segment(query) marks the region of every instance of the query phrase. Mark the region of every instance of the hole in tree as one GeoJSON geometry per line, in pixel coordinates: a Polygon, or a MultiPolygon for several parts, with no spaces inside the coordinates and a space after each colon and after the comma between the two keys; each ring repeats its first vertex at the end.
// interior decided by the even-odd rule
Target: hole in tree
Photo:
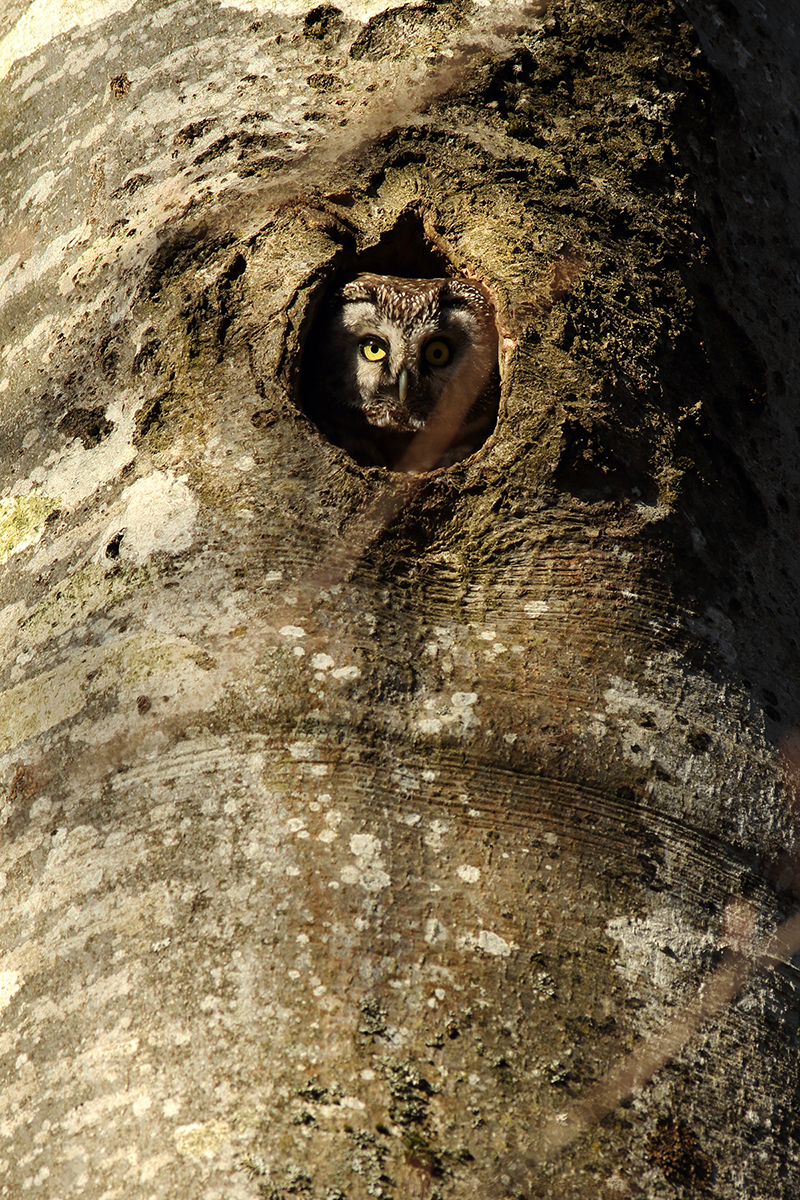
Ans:
{"type": "Polygon", "coordinates": [[[124,534],[124,530],[115,534],[106,547],[105,552],[105,556],[110,559],[117,559],[120,555],[120,549],[124,534]]]}
{"type": "Polygon", "coordinates": [[[302,336],[297,392],[301,407],[330,442],[345,450],[358,464],[408,472],[427,471],[463,460],[480,449],[496,425],[500,393],[497,318],[490,294],[484,284],[459,276],[445,253],[427,236],[418,214],[406,212],[376,245],[358,253],[344,249],[334,269],[312,298],[302,336]]]}

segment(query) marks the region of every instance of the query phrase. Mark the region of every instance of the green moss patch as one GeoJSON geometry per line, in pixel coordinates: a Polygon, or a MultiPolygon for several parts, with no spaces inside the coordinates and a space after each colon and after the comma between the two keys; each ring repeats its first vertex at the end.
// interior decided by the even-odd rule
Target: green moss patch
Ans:
{"type": "Polygon", "coordinates": [[[23,497],[11,497],[0,501],[0,564],[6,562],[10,556],[36,543],[42,535],[47,518],[58,506],[60,500],[36,493],[23,497]]]}

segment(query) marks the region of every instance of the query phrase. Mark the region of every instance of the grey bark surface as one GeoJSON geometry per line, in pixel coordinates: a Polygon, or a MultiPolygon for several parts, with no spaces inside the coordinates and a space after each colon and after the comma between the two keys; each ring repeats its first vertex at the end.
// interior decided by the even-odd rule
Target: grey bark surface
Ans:
{"type": "Polygon", "coordinates": [[[768,935],[796,905],[791,735],[798,722],[798,437],[798,34],[789,4],[588,2],[275,5],[110,0],[91,24],[78,6],[15,5],[0,25],[0,363],[0,1196],[207,1200],[518,1197],[785,1198],[798,1195],[798,977],[794,961],[746,977],[739,993],[605,1111],[585,1101],[621,1060],[680,1024],[717,963],[756,956],[748,930],[768,935]],[[304,343],[327,290],[356,271],[475,278],[494,296],[501,336],[502,399],[496,432],[472,459],[416,477],[359,466],[319,434],[300,406],[304,343]]]}

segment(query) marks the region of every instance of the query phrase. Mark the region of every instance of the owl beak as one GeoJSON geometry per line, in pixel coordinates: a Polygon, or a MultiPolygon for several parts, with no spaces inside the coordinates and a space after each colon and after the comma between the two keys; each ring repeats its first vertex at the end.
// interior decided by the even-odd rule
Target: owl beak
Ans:
{"type": "Polygon", "coordinates": [[[400,402],[404,404],[408,392],[409,376],[407,368],[403,366],[400,371],[398,377],[398,393],[400,402]]]}

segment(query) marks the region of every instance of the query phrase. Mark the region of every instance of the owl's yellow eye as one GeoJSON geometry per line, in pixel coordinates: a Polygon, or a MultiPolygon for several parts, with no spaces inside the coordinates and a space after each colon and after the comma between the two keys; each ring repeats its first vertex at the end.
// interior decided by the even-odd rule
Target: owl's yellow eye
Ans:
{"type": "Polygon", "coordinates": [[[425,358],[428,363],[433,366],[438,367],[444,366],[449,362],[451,354],[450,349],[446,342],[438,339],[434,339],[427,344],[425,351],[425,358]]]}
{"type": "Polygon", "coordinates": [[[361,343],[361,352],[364,358],[370,362],[377,362],[386,358],[387,352],[385,345],[376,339],[370,339],[361,343]]]}

